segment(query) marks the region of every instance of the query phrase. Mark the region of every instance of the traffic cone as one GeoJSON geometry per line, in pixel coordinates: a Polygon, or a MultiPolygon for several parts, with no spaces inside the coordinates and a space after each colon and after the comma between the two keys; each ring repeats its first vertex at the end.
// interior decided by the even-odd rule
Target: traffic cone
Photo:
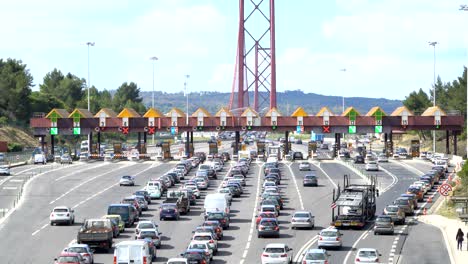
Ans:
{"type": "Polygon", "coordinates": [[[427,210],[428,209],[424,208],[423,213],[423,215],[426,215],[427,214],[427,210]]]}
{"type": "Polygon", "coordinates": [[[429,196],[428,201],[427,199],[427,203],[432,203],[432,196],[429,196]]]}

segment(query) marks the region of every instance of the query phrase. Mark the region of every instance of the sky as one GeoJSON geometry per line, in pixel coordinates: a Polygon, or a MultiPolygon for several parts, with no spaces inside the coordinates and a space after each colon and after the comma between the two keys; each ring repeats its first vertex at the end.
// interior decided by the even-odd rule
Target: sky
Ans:
{"type": "MultiPolygon", "coordinates": [[[[237,0],[77,0],[16,0],[0,2],[0,58],[22,59],[33,76],[36,91],[43,81],[43,77],[55,68],[84,78],[88,77],[88,47],[90,84],[100,89],[115,90],[124,82],[136,82],[142,91],[153,91],[153,65],[155,91],[182,92],[186,81],[188,92],[211,91],[230,92],[233,84],[237,43],[239,12],[237,0]],[[87,47],[86,42],[95,42],[95,46],[87,47]],[[157,61],[150,61],[151,56],[159,57],[157,61]]],[[[433,82],[434,48],[427,43],[436,40],[436,74],[445,82],[450,82],[462,74],[464,65],[468,64],[468,12],[459,11],[459,4],[468,4],[467,0],[275,0],[277,75],[277,91],[294,90],[327,95],[397,99],[403,100],[410,92],[422,88],[428,92],[433,82]]],[[[252,19],[247,30],[258,34],[264,28],[263,21],[252,19]]]]}

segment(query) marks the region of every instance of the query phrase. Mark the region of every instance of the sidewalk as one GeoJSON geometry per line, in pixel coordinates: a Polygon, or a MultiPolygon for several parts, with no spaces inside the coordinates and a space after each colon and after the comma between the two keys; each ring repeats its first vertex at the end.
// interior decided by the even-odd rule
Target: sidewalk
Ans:
{"type": "Polygon", "coordinates": [[[468,263],[468,252],[467,248],[468,240],[467,242],[468,225],[466,225],[458,219],[451,219],[438,215],[422,215],[418,217],[418,221],[428,224],[434,225],[440,229],[444,237],[448,252],[451,258],[451,262],[454,264],[461,264],[468,263]],[[462,251],[457,250],[457,243],[455,237],[459,227],[461,228],[465,235],[464,236],[465,239],[463,243],[462,251]]]}

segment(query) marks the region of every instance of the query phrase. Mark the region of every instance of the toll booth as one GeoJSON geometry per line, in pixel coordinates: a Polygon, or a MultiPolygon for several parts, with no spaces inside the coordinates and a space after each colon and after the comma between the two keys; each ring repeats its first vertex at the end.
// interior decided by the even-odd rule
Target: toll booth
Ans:
{"type": "Polygon", "coordinates": [[[122,148],[122,144],[120,143],[114,143],[113,146],[114,155],[114,159],[121,160],[127,159],[127,158],[124,154],[122,148]]]}
{"type": "Polygon", "coordinates": [[[172,157],[171,158],[170,143],[168,141],[164,141],[166,142],[163,142],[161,146],[161,150],[163,158],[164,159],[171,159],[172,157]]]}
{"type": "Polygon", "coordinates": [[[149,155],[147,153],[147,144],[145,143],[140,143],[140,147],[139,156],[140,159],[149,159],[149,155]]]}
{"type": "MultiPolygon", "coordinates": [[[[288,141],[288,150],[291,151],[292,149],[292,145],[290,141],[288,141]]],[[[282,147],[283,153],[286,149],[286,142],[282,143],[282,147]]],[[[290,154],[288,153],[284,153],[284,156],[290,154]]]]}
{"type": "Polygon", "coordinates": [[[189,157],[193,157],[194,155],[194,144],[193,143],[189,143],[189,157]]]}
{"type": "Polygon", "coordinates": [[[265,142],[256,141],[258,142],[256,142],[257,150],[257,158],[262,159],[264,159],[266,155],[265,142]]]}
{"type": "Polygon", "coordinates": [[[312,153],[315,153],[317,150],[317,142],[315,141],[310,141],[308,144],[308,157],[310,158],[312,157],[312,153]]]}
{"type": "Polygon", "coordinates": [[[387,157],[389,157],[393,156],[393,141],[387,141],[386,144],[386,151],[387,157]]]}
{"type": "Polygon", "coordinates": [[[218,146],[217,142],[208,142],[209,146],[209,154],[212,155],[218,154],[218,146]]]}
{"type": "Polygon", "coordinates": [[[420,155],[420,141],[418,140],[411,140],[411,147],[410,149],[412,158],[413,157],[419,157],[420,155]]]}

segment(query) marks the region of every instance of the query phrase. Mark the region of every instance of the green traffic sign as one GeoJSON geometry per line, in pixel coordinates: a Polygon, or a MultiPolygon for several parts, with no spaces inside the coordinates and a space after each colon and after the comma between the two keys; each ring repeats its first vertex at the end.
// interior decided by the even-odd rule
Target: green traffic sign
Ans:
{"type": "Polygon", "coordinates": [[[50,135],[57,135],[58,133],[58,128],[56,127],[51,127],[50,130],[50,135]]]}
{"type": "Polygon", "coordinates": [[[356,126],[349,126],[348,133],[351,134],[355,134],[356,132],[356,126]]]}
{"type": "Polygon", "coordinates": [[[382,133],[383,131],[383,127],[381,126],[375,126],[375,133],[382,133]]]}
{"type": "Polygon", "coordinates": [[[73,134],[76,135],[80,135],[81,134],[81,130],[80,127],[74,127],[73,130],[73,134]]]}

